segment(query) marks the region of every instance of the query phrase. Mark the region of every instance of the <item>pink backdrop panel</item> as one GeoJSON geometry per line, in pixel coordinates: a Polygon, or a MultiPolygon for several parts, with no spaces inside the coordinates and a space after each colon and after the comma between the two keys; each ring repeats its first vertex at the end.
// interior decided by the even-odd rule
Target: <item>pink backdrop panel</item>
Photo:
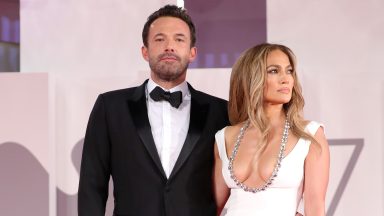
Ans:
{"type": "Polygon", "coordinates": [[[0,80],[0,177],[1,181],[0,188],[0,203],[1,215],[34,215],[45,216],[49,215],[49,176],[50,158],[49,154],[50,150],[49,141],[49,123],[48,82],[48,74],[39,73],[31,74],[9,73],[0,73],[0,80]]]}

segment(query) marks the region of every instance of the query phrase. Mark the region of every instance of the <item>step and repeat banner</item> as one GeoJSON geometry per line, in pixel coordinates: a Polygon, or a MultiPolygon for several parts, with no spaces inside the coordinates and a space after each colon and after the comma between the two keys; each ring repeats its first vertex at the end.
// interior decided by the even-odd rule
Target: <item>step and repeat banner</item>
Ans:
{"type": "MultiPolygon", "coordinates": [[[[245,0],[237,1],[223,0],[203,1],[147,0],[141,1],[121,0],[20,0],[21,32],[21,73],[0,73],[0,215],[77,216],[77,193],[82,146],[88,117],[98,94],[107,91],[139,85],[149,76],[149,67],[141,56],[141,31],[148,15],[165,4],[184,4],[196,22],[198,34],[198,60],[193,63],[188,71],[187,79],[195,88],[222,98],[228,99],[230,67],[243,50],[261,42],[283,43],[293,49],[298,59],[298,70],[306,101],[305,118],[323,122],[331,151],[331,174],[326,203],[328,216],[351,215],[383,215],[384,189],[383,185],[384,163],[384,75],[381,63],[384,59],[384,16],[380,11],[384,6],[384,1],[331,0],[315,1],[294,0],[290,1],[277,0],[263,1],[245,0]]],[[[107,215],[112,215],[113,199],[108,199],[107,215]]]]}

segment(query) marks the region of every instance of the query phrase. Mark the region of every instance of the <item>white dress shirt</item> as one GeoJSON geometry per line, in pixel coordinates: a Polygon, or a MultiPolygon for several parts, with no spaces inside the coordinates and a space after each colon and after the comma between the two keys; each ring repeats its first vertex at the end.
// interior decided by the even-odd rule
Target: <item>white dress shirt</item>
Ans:
{"type": "Polygon", "coordinates": [[[151,126],[151,130],[158,153],[167,178],[169,177],[179,155],[186,138],[189,127],[190,116],[191,96],[188,87],[187,82],[185,81],[179,85],[169,90],[163,89],[170,92],[181,91],[182,93],[182,102],[178,109],[173,107],[166,101],[155,101],[148,95],[157,85],[153,80],[149,79],[146,89],[147,105],[149,122],[151,126]]]}

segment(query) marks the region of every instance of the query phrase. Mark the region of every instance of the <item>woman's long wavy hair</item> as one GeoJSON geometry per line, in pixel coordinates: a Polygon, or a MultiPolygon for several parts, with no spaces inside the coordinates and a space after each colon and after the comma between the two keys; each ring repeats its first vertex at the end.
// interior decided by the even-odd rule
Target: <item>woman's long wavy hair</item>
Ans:
{"type": "Polygon", "coordinates": [[[264,109],[264,88],[266,83],[267,69],[267,60],[268,54],[275,50],[280,50],[288,56],[293,72],[294,83],[291,100],[282,106],[290,124],[290,129],[292,133],[298,137],[308,139],[317,143],[313,136],[305,131],[306,122],[302,115],[304,104],[304,99],[302,93],[302,89],[296,73],[296,61],[295,56],[289,48],[283,45],[264,43],[246,50],[239,58],[234,65],[232,71],[230,81],[230,91],[228,107],[229,118],[232,125],[236,125],[249,119],[251,124],[260,130],[261,134],[261,139],[259,143],[259,152],[262,152],[266,146],[270,129],[269,122],[264,109]]]}

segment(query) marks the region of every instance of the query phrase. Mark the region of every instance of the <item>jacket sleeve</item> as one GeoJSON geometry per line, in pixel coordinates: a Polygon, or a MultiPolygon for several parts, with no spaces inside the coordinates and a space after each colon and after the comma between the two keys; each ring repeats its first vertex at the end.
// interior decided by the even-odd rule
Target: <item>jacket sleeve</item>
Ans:
{"type": "Polygon", "coordinates": [[[78,216],[104,216],[105,212],[106,201],[108,197],[108,190],[110,174],[110,143],[108,130],[106,110],[103,95],[99,95],[94,106],[89,119],[85,136],[81,163],[80,176],[78,194],[78,216]]]}

